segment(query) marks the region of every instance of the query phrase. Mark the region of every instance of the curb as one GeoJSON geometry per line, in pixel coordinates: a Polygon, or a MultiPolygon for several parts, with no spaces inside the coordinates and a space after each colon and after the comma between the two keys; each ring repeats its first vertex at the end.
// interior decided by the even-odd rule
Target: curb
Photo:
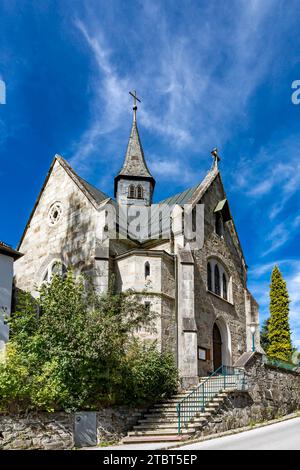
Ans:
{"type": "Polygon", "coordinates": [[[222,432],[211,435],[203,436],[198,438],[187,440],[184,442],[173,445],[169,445],[160,449],[161,450],[175,449],[186,446],[191,444],[198,443],[211,440],[244,432],[260,428],[265,427],[269,425],[278,423],[286,421],[295,418],[300,417],[300,411],[294,412],[288,415],[268,421],[258,423],[252,426],[246,426],[241,428],[237,428],[222,432]]]}

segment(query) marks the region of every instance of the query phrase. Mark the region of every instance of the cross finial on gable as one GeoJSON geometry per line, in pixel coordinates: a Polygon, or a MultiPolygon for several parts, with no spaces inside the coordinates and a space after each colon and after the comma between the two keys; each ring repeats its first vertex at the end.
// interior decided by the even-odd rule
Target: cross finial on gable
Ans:
{"type": "Polygon", "coordinates": [[[133,112],[134,110],[134,121],[136,121],[136,113],[137,109],[137,105],[136,101],[140,102],[142,101],[138,98],[137,97],[136,90],[134,90],[131,92],[130,90],[129,94],[133,97],[134,101],[133,112]]]}
{"type": "Polygon", "coordinates": [[[218,166],[218,162],[220,161],[220,158],[218,154],[218,150],[219,149],[215,148],[211,151],[212,158],[214,159],[214,165],[218,166]]]}

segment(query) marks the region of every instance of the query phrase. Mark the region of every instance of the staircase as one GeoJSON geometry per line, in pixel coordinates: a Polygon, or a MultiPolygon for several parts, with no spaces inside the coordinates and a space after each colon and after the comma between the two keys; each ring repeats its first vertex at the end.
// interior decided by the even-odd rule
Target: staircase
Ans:
{"type": "Polygon", "coordinates": [[[222,366],[210,376],[201,378],[198,386],[191,390],[180,392],[162,403],[155,404],[143,418],[139,420],[133,431],[128,433],[127,437],[123,438],[123,443],[174,441],[180,441],[189,439],[195,433],[202,429],[208,422],[213,414],[216,413],[222,403],[228,394],[234,390],[244,390],[246,386],[244,378],[244,369],[222,366]]]}

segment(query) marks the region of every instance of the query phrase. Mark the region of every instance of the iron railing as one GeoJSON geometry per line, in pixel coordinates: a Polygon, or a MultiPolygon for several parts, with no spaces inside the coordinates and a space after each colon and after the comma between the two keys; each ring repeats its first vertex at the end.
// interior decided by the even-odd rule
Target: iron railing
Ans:
{"type": "Polygon", "coordinates": [[[178,434],[180,434],[183,427],[186,427],[191,420],[196,417],[197,414],[204,411],[209,402],[222,391],[231,388],[237,390],[245,390],[246,388],[244,369],[222,365],[205,380],[201,383],[190,393],[177,404],[178,428],[178,434]]]}

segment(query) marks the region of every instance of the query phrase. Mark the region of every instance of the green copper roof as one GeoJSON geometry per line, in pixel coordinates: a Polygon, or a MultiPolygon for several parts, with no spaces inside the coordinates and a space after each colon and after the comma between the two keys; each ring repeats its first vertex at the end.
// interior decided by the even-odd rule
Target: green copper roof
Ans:
{"type": "Polygon", "coordinates": [[[188,203],[191,197],[197,188],[198,188],[199,184],[196,185],[196,186],[189,188],[183,192],[179,193],[159,202],[157,203],[159,204],[177,205],[176,204],[182,205],[188,203]]]}

